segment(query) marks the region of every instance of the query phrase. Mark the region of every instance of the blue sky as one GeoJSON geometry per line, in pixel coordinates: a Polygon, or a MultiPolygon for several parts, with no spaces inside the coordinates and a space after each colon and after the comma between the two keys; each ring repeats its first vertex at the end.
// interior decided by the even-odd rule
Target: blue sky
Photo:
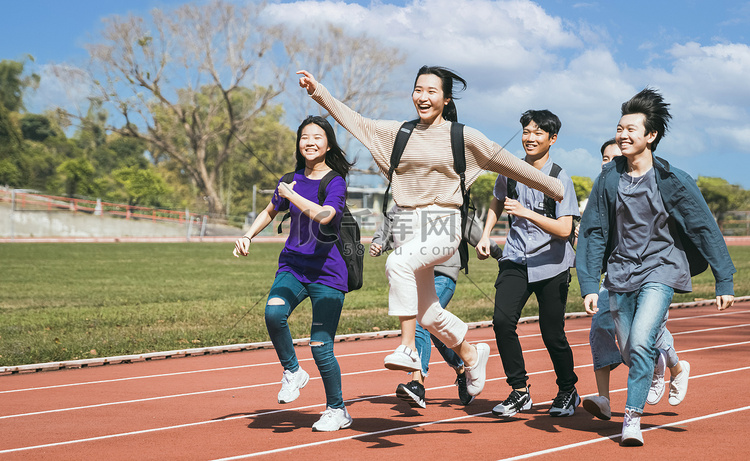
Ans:
{"type": "MultiPolygon", "coordinates": [[[[396,2],[384,0],[350,2],[294,1],[272,2],[271,10],[274,20],[298,26],[328,20],[355,33],[365,32],[387,45],[401,48],[408,60],[398,75],[392,76],[394,88],[405,96],[386,113],[389,118],[405,120],[414,117],[409,96],[415,70],[424,63],[452,67],[468,80],[469,87],[457,102],[460,120],[476,128],[502,145],[518,130],[518,119],[523,110],[547,108],[559,116],[564,124],[551,156],[573,175],[595,177],[599,168],[599,145],[614,134],[621,103],[646,86],[657,87],[671,104],[674,117],[670,131],[660,144],[657,153],[694,176],[719,176],[750,190],[750,69],[750,1],[644,1],[614,2],[602,0],[582,2],[548,1],[429,0],[396,2]]],[[[174,0],[28,0],[3,3],[4,26],[0,31],[0,59],[23,59],[28,53],[36,60],[28,66],[42,76],[42,87],[26,99],[29,111],[41,111],[52,106],[70,104],[53,78],[44,72],[51,63],[86,67],[87,53],[82,45],[94,41],[103,17],[115,14],[145,14],[153,7],[171,8],[185,2],[174,0]]],[[[507,147],[519,155],[523,155],[518,136],[507,147]]]]}

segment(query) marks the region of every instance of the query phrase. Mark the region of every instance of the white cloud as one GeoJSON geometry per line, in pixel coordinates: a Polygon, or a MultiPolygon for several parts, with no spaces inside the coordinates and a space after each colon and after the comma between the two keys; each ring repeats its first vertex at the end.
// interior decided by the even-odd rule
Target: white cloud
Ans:
{"type": "Polygon", "coordinates": [[[269,5],[268,20],[300,27],[302,34],[310,25],[328,21],[353,33],[364,33],[377,38],[386,46],[400,48],[408,57],[408,65],[415,70],[423,64],[440,65],[459,69],[479,87],[507,83],[518,77],[527,78],[546,67],[559,65],[555,50],[581,47],[582,43],[576,35],[565,28],[561,19],[550,16],[537,4],[526,0],[497,1],[481,0],[425,0],[412,2],[402,7],[373,3],[369,9],[358,5],[330,1],[316,2],[309,1],[269,5]]]}
{"type": "Polygon", "coordinates": [[[32,113],[39,113],[60,107],[74,113],[85,111],[88,106],[88,99],[91,94],[91,83],[86,76],[85,72],[73,66],[66,65],[45,64],[32,69],[40,76],[40,84],[38,90],[24,94],[24,103],[28,111],[32,113]]]}
{"type": "Polygon", "coordinates": [[[672,61],[672,69],[653,69],[650,73],[654,83],[664,91],[666,99],[673,104],[671,108],[674,117],[671,131],[665,139],[663,145],[673,150],[675,155],[686,156],[708,155],[727,150],[750,153],[750,145],[746,137],[750,129],[750,86],[746,83],[750,72],[750,47],[745,44],[721,44],[705,46],[692,42],[684,44],[676,44],[669,51],[672,61]]]}

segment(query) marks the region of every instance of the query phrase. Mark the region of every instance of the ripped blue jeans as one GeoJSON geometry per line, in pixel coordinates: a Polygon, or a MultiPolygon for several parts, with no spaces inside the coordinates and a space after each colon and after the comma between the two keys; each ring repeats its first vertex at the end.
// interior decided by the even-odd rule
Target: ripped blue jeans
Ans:
{"type": "Polygon", "coordinates": [[[311,350],[325,389],[327,407],[344,408],[342,392],[340,367],[333,351],[334,339],[342,310],[345,294],[340,290],[316,283],[301,283],[291,272],[279,272],[276,277],[271,288],[265,310],[265,318],[266,326],[280,362],[284,369],[293,372],[298,371],[299,365],[287,320],[296,307],[309,296],[312,303],[312,321],[310,337],[311,350]]]}

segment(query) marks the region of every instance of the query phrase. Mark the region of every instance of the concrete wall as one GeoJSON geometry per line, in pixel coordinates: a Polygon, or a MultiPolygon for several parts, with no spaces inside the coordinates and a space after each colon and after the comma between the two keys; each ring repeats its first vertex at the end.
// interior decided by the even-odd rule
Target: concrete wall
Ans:
{"type": "MultiPolygon", "coordinates": [[[[110,216],[98,216],[82,212],[62,211],[13,211],[8,203],[0,203],[0,237],[9,238],[48,237],[178,237],[187,238],[188,232],[188,224],[156,222],[144,219],[127,219],[110,216]]],[[[242,230],[232,228],[219,230],[212,226],[207,231],[207,235],[216,234],[226,235],[234,230],[237,235],[241,235],[242,230]]],[[[199,236],[201,231],[201,221],[192,223],[190,236],[199,236]]]]}

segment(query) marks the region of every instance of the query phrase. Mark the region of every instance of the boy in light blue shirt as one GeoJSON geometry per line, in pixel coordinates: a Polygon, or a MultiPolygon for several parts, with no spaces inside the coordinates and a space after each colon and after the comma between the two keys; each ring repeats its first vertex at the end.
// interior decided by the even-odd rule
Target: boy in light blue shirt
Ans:
{"type": "Polygon", "coordinates": [[[497,179],[482,238],[476,248],[480,260],[489,257],[489,236],[504,208],[510,217],[511,225],[499,264],[493,320],[496,341],[511,392],[507,399],[493,408],[493,415],[509,418],[520,411],[531,409],[532,404],[525,365],[516,329],[523,308],[530,295],[535,293],[539,304],[539,322],[542,336],[557,375],[558,392],[549,411],[551,416],[571,416],[580,402],[575,386],[578,379],[574,371],[573,356],[564,331],[564,322],[571,268],[575,263],[575,254],[569,239],[573,229],[573,218],[579,216],[578,204],[572,180],[561,168],[549,159],[549,150],[556,141],[561,125],[559,118],[548,110],[530,110],[523,114],[520,121],[523,128],[522,143],[526,154],[525,161],[542,172],[559,178],[564,185],[564,199],[558,204],[541,193],[500,175],[497,179]]]}

